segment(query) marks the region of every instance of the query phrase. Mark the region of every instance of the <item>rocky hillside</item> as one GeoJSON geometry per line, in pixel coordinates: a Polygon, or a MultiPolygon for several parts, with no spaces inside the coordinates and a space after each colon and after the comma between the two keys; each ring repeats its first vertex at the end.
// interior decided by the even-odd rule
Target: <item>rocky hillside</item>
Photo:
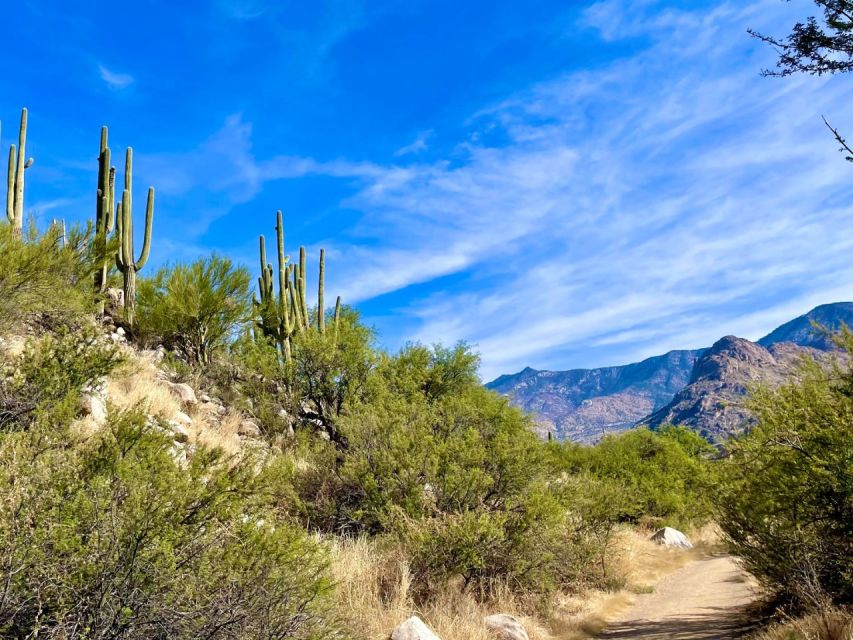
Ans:
{"type": "Polygon", "coordinates": [[[630,365],[590,369],[580,369],[561,372],[535,370],[528,368],[517,374],[502,376],[486,386],[512,398],[514,403],[537,416],[541,433],[553,433],[556,438],[588,442],[596,441],[604,433],[624,430],[632,427],[636,422],[670,402],[676,393],[689,383],[694,364],[703,351],[675,351],[630,365]]]}
{"type": "Polygon", "coordinates": [[[741,431],[752,422],[752,418],[744,404],[745,397],[750,389],[756,385],[778,386],[795,375],[804,358],[812,358],[826,364],[838,354],[788,342],[773,343],[767,347],[733,336],[726,336],[718,341],[697,360],[689,384],[676,395],[670,403],[641,421],[653,428],[664,424],[677,424],[691,427],[710,440],[719,440],[741,431]]]}
{"type": "Polygon", "coordinates": [[[841,302],[817,307],[808,313],[782,325],[756,343],[732,336],[724,337],[707,350],[675,351],[626,366],[561,371],[540,371],[528,368],[517,374],[502,376],[486,386],[510,397],[515,404],[536,415],[541,432],[581,442],[595,442],[605,433],[628,429],[638,424],[658,425],[669,422],[691,426],[712,439],[740,430],[748,423],[749,418],[742,401],[750,386],[759,383],[777,385],[790,377],[804,356],[815,357],[827,363],[835,347],[825,333],[815,328],[814,323],[836,331],[843,323],[853,327],[853,302],[841,302]]]}

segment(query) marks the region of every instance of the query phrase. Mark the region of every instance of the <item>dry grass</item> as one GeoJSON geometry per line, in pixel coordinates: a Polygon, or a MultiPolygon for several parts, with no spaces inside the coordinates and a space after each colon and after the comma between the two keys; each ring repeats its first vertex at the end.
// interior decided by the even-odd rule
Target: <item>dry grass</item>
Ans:
{"type": "Polygon", "coordinates": [[[184,411],[193,419],[193,425],[189,427],[191,443],[204,445],[211,448],[221,448],[228,454],[237,454],[241,449],[241,442],[237,432],[241,417],[238,413],[230,411],[222,416],[216,415],[212,405],[200,404],[190,407],[184,407],[169,387],[168,383],[161,378],[156,364],[147,358],[139,356],[131,356],[128,362],[106,380],[107,393],[110,403],[121,410],[126,410],[140,405],[150,415],[163,419],[173,419],[178,412],[184,411]]]}
{"type": "Polygon", "coordinates": [[[818,613],[777,625],[754,636],[755,640],[853,640],[853,612],[836,609],[828,609],[818,613]]]}
{"type": "Polygon", "coordinates": [[[374,540],[332,540],[333,574],[337,584],[336,597],[353,627],[370,640],[386,640],[391,630],[412,614],[418,615],[433,628],[442,640],[486,640],[491,638],[483,624],[483,617],[495,613],[511,613],[522,621],[532,640],[585,640],[599,633],[608,622],[631,605],[637,592],[652,588],[663,577],[712,549],[715,537],[712,531],[699,533],[697,549],[689,551],[666,549],[648,540],[649,532],[626,529],[618,533],[610,563],[613,570],[618,570],[625,582],[625,588],[614,592],[591,590],[578,594],[564,594],[556,598],[554,607],[548,619],[522,613],[530,610],[509,593],[498,593],[491,604],[486,605],[458,589],[449,589],[420,608],[414,606],[410,597],[410,574],[405,558],[398,550],[380,548],[374,540]]]}

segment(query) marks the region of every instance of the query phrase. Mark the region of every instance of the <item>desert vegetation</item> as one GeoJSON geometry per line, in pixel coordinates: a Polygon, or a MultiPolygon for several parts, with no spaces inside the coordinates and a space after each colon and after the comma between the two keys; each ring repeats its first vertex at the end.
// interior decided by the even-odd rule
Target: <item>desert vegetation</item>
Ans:
{"type": "MultiPolygon", "coordinates": [[[[583,637],[595,615],[591,602],[619,603],[631,589],[651,588],[649,558],[659,566],[683,562],[652,548],[647,536],[663,524],[698,530],[716,519],[729,544],[768,591],[796,613],[842,617],[853,596],[853,453],[851,371],[804,367],[801,380],[774,392],[757,391],[753,403],[759,426],[721,451],[684,428],[641,429],[605,438],[594,447],[544,441],[534,434],[530,418],[479,383],[477,354],[467,345],[408,345],[394,354],[379,348],[375,334],[341,298],[326,308],[324,252],[320,251],[316,297],[309,306],[309,259],[302,247],[295,262],[285,253],[283,216],[277,215],[276,268],[267,259],[265,240],[260,237],[260,276],[253,296],[249,269],[216,254],[142,273],[155,237],[153,188],[148,191],[142,249],[133,248],[132,153],[127,151],[122,196],[117,199],[106,129],[102,130],[93,222],[85,228],[39,230],[23,223],[26,111],[21,123],[19,150],[10,152],[8,224],[0,227],[0,577],[0,635],[10,638],[383,638],[404,618],[417,610],[447,639],[488,637],[481,618],[500,609],[522,616],[534,638],[583,637]]],[[[839,341],[852,352],[853,339],[846,333],[839,341]]]]}

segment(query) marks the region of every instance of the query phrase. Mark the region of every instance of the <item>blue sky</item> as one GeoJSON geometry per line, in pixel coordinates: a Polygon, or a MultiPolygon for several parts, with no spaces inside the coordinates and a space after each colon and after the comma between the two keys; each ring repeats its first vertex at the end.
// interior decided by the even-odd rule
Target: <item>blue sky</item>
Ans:
{"type": "Polygon", "coordinates": [[[357,306],[392,350],[408,339],[449,343],[463,338],[479,347],[485,380],[529,366],[560,369],[624,363],[671,349],[705,346],[727,332],[753,339],[819,303],[853,299],[853,166],[844,162],[820,120],[822,113],[853,137],[853,84],[846,77],[763,79],[758,71],[774,63],[773,52],[747,36],[748,26],[780,34],[815,9],[810,0],[605,0],[594,2],[445,0],[276,2],[272,0],[104,3],[23,0],[3,7],[0,94],[3,146],[10,144],[21,106],[30,108],[30,153],[37,161],[28,174],[26,209],[43,224],[54,217],[80,221],[92,216],[99,126],[109,124],[114,158],[128,144],[135,148],[137,201],[149,183],[158,188],[151,266],[219,250],[255,268],[258,233],[272,234],[275,209],[285,210],[288,247],[306,244],[315,261],[319,247],[328,249],[329,288],[357,306]]]}

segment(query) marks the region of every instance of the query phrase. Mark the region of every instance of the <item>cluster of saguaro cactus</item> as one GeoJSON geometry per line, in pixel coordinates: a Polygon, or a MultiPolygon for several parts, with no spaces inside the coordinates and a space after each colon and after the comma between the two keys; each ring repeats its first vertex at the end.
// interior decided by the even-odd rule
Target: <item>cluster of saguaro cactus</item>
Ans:
{"type": "Polygon", "coordinates": [[[115,220],[114,208],[115,204],[115,167],[111,167],[111,153],[108,143],[108,130],[106,126],[101,128],[100,151],[98,158],[98,181],[95,224],[95,254],[97,263],[94,278],[95,293],[98,300],[99,312],[103,313],[103,297],[105,292],[109,268],[108,245],[109,234],[113,231],[115,220]]]}
{"type": "Polygon", "coordinates": [[[34,162],[33,158],[26,159],[27,110],[25,107],[22,111],[17,149],[15,144],[11,145],[9,153],[7,181],[7,194],[6,211],[7,217],[12,226],[13,232],[17,237],[21,237],[22,233],[23,219],[24,177],[25,170],[31,167],[34,162]]]}
{"type": "Polygon", "coordinates": [[[116,209],[116,233],[118,241],[118,249],[116,255],[116,265],[123,275],[125,314],[125,319],[132,331],[134,323],[136,288],[136,275],[144,266],[149,257],[154,205],[154,188],[150,187],[148,191],[142,252],[138,259],[134,259],[132,207],[132,149],[128,148],[126,152],[124,179],[124,187],[121,200],[116,209]]]}
{"type": "MultiPolygon", "coordinates": [[[[325,251],[321,249],[320,257],[317,314],[316,319],[312,324],[307,303],[306,269],[307,263],[305,247],[300,247],[298,264],[291,264],[284,251],[283,214],[278,210],[276,227],[277,241],[278,275],[278,295],[276,295],[272,264],[267,262],[265,240],[262,234],[259,239],[261,275],[258,280],[260,299],[255,301],[258,318],[257,324],[264,335],[275,340],[285,360],[290,361],[293,336],[298,332],[303,332],[313,328],[322,333],[326,331],[324,297],[325,263],[325,251]]],[[[335,307],[334,326],[336,332],[340,316],[341,300],[338,296],[335,307]]]]}

